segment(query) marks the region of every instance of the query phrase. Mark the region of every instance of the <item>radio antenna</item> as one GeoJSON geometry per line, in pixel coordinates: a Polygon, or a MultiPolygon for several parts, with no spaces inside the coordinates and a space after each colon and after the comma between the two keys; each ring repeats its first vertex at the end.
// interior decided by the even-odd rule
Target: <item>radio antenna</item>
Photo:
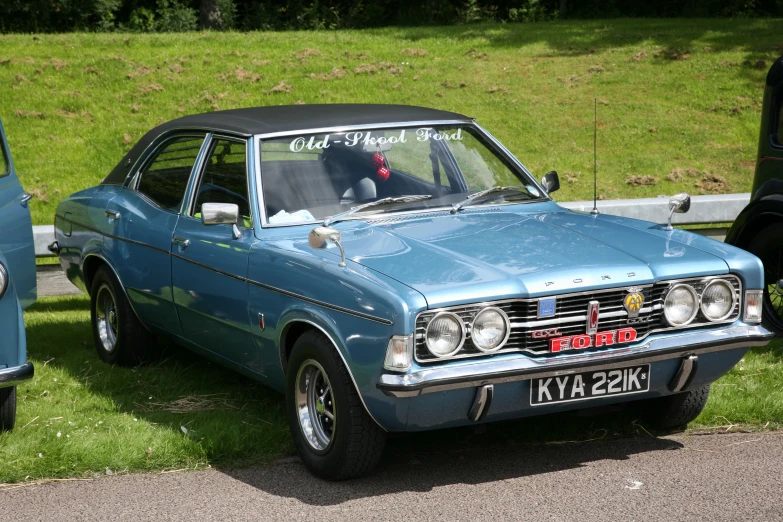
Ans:
{"type": "Polygon", "coordinates": [[[594,206],[590,214],[596,215],[600,214],[597,208],[597,98],[594,98],[594,206]]]}

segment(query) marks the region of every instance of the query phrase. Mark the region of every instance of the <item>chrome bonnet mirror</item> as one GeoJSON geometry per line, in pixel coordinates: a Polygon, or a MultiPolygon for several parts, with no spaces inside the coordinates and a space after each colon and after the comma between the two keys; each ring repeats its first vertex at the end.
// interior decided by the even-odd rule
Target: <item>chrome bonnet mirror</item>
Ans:
{"type": "Polygon", "coordinates": [[[232,225],[232,231],[234,239],[239,238],[241,234],[237,225],[239,218],[239,208],[237,204],[223,203],[204,203],[201,207],[201,216],[202,224],[207,225],[213,225],[228,224],[232,225]]]}
{"type": "Polygon", "coordinates": [[[328,240],[332,242],[339,248],[341,255],[341,261],[338,265],[342,267],[346,266],[344,249],[341,244],[341,233],[337,230],[333,228],[324,226],[318,226],[311,230],[308,237],[308,244],[314,249],[323,249],[327,247],[328,240]]]}
{"type": "Polygon", "coordinates": [[[690,208],[691,202],[691,197],[686,193],[680,193],[672,196],[669,201],[669,211],[668,223],[666,229],[667,231],[673,230],[671,222],[674,213],[687,213],[690,208]]]}

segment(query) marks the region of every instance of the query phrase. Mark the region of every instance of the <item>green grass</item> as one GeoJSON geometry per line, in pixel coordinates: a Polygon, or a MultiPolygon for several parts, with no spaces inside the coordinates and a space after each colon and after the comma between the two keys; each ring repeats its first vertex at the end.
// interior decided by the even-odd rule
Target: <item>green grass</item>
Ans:
{"type": "MultiPolygon", "coordinates": [[[[19,388],[17,428],[11,433],[0,434],[0,485],[49,478],[90,477],[101,474],[182,469],[202,469],[209,466],[235,467],[265,463],[279,456],[292,454],[293,446],[284,417],[282,396],[182,349],[171,347],[163,360],[153,366],[131,369],[107,366],[97,358],[89,327],[89,302],[86,296],[42,299],[26,312],[29,357],[36,367],[35,379],[19,388]]],[[[783,427],[783,343],[777,342],[766,348],[752,350],[730,373],[715,383],[706,410],[691,426],[698,429],[773,429],[783,427]]],[[[428,441],[465,446],[495,444],[503,452],[508,442],[543,443],[648,434],[632,410],[593,417],[555,415],[489,425],[480,437],[470,428],[437,431],[403,438],[391,452],[395,454],[428,441]]]]}
{"type": "Polygon", "coordinates": [[[473,25],[439,28],[393,28],[358,31],[255,33],[0,35],[0,111],[23,183],[36,196],[31,205],[35,224],[51,223],[56,203],[68,194],[99,182],[138,138],[156,124],[185,114],[247,106],[301,103],[368,102],[417,104],[461,112],[477,118],[538,175],[554,168],[564,177],[558,200],[588,199],[591,195],[593,100],[599,98],[599,192],[603,198],[656,196],[685,190],[694,193],[749,191],[756,152],[763,81],[769,64],[782,52],[783,19],[558,21],[535,24],[473,25]]]}

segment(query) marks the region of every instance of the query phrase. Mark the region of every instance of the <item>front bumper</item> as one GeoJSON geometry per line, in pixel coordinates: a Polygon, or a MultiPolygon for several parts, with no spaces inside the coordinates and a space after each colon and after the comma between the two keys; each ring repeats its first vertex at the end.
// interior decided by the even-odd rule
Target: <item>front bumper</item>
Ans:
{"type": "Polygon", "coordinates": [[[732,349],[765,346],[775,335],[761,325],[741,325],[714,330],[672,334],[649,340],[639,345],[603,352],[584,354],[571,354],[552,359],[538,359],[517,355],[463,364],[424,368],[405,374],[382,374],[376,387],[387,395],[397,397],[409,397],[455,389],[558,376],[592,370],[613,369],[624,363],[638,364],[685,357],[732,349]]]}
{"type": "Polygon", "coordinates": [[[32,379],[34,375],[34,367],[32,363],[28,362],[26,364],[9,368],[0,369],[0,388],[5,388],[19,385],[28,380],[32,379]]]}

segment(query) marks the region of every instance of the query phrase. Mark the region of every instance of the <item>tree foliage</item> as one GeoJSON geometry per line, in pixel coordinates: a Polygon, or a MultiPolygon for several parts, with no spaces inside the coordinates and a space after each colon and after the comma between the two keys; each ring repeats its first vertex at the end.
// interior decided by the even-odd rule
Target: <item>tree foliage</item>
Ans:
{"type": "Polygon", "coordinates": [[[128,31],[147,32],[187,31],[200,29],[229,30],[329,29],[408,25],[449,24],[492,20],[501,22],[532,21],[560,18],[671,17],[739,17],[783,15],[783,0],[418,0],[1,0],[0,5],[0,32],[128,31]]]}

